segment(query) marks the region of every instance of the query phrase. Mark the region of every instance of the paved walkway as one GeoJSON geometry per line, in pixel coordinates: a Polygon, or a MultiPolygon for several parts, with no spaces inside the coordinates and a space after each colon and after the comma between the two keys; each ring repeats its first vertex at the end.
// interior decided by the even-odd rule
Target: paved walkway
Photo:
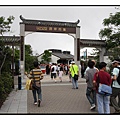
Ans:
{"type": "MultiPolygon", "coordinates": [[[[15,76],[15,88],[10,94],[6,101],[4,103],[0,110],[0,114],[13,114],[11,113],[18,114],[97,114],[97,110],[96,109],[93,111],[90,110],[90,106],[88,100],[87,100],[85,95],[86,87],[85,79],[80,79],[79,82],[79,89],[72,89],[72,85],[69,81],[69,77],[64,75],[62,84],[57,77],[57,83],[50,79],[50,76],[46,75],[45,75],[43,80],[42,81],[42,94],[43,100],[41,103],[41,107],[37,107],[37,106],[33,104],[33,98],[32,93],[30,90],[28,91],[24,89],[25,85],[25,80],[22,82],[23,86],[22,84],[23,89],[21,90],[17,90],[17,79],[15,76]]],[[[114,111],[112,107],[111,108],[111,113],[115,112],[114,111]]]]}

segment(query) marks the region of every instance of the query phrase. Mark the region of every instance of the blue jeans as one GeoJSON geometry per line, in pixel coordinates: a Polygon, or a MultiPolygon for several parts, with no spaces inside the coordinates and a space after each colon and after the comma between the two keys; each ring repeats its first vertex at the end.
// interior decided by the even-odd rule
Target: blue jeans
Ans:
{"type": "Polygon", "coordinates": [[[77,88],[78,86],[78,80],[74,80],[73,76],[72,78],[72,82],[73,88],[77,88]]]}
{"type": "Polygon", "coordinates": [[[110,99],[109,98],[111,97],[103,95],[97,93],[97,98],[98,112],[100,114],[110,114],[110,105],[109,107],[110,99]]]}
{"type": "Polygon", "coordinates": [[[87,87],[86,92],[86,96],[91,105],[95,104],[96,106],[96,90],[94,90],[91,88],[87,87]]]}
{"type": "Polygon", "coordinates": [[[34,103],[37,102],[37,98],[36,93],[38,94],[38,100],[39,98],[42,102],[42,97],[41,88],[37,90],[36,89],[32,90],[34,101],[34,103]]]}

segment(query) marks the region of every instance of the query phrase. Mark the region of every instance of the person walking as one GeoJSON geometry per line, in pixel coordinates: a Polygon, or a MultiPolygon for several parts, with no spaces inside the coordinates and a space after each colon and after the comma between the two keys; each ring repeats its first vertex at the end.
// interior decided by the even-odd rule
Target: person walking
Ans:
{"type": "Polygon", "coordinates": [[[69,66],[69,72],[68,70],[69,78],[69,82],[72,82],[72,79],[70,70],[71,64],[69,66]]]}
{"type": "MultiPolygon", "coordinates": [[[[96,63],[96,61],[94,60],[90,60],[87,62],[92,61],[94,62],[94,69],[98,70],[99,69],[95,67],[96,63]]],[[[90,68],[89,67],[88,65],[84,73],[84,75],[86,75],[86,71],[90,68]]]]}
{"type": "Polygon", "coordinates": [[[85,63],[83,61],[81,64],[81,78],[84,78],[84,74],[86,67],[85,68],[85,63]]]}
{"type": "Polygon", "coordinates": [[[76,65],[74,61],[71,62],[72,65],[70,67],[70,72],[72,77],[72,81],[73,89],[78,89],[78,80],[75,80],[74,76],[75,74],[78,75],[79,78],[79,69],[77,65],[76,65]]]}
{"type": "Polygon", "coordinates": [[[30,74],[29,78],[32,79],[32,83],[33,85],[33,80],[35,80],[35,82],[39,82],[40,86],[39,89],[32,88],[32,91],[34,100],[34,104],[37,105],[38,103],[38,107],[40,107],[40,104],[42,100],[42,96],[41,85],[41,80],[43,79],[43,75],[41,70],[40,70],[38,66],[39,66],[38,62],[36,61],[32,64],[34,64],[34,70],[33,68],[30,72],[30,74]],[[38,94],[38,101],[37,103],[37,98],[36,93],[38,94]]]}
{"type": "Polygon", "coordinates": [[[51,79],[55,78],[54,79],[56,84],[57,80],[56,82],[57,72],[57,68],[55,63],[53,63],[51,67],[51,79]]]}
{"type": "Polygon", "coordinates": [[[69,65],[65,64],[64,68],[65,72],[65,75],[68,75],[68,70],[69,72],[68,66],[69,65]]]}
{"type": "Polygon", "coordinates": [[[48,63],[46,66],[46,75],[49,75],[50,73],[50,65],[48,63]]]}
{"type": "Polygon", "coordinates": [[[98,93],[98,83],[97,85],[98,81],[99,78],[100,83],[99,81],[99,85],[102,84],[104,84],[110,86],[112,81],[110,76],[111,75],[106,72],[106,68],[107,64],[105,62],[101,62],[99,65],[99,67],[100,71],[94,75],[93,83],[96,88],[97,92],[96,90],[97,94],[96,97],[97,101],[98,111],[99,114],[110,114],[110,105],[109,107],[110,99],[109,100],[110,96],[104,95],[98,93]]]}
{"type": "Polygon", "coordinates": [[[91,110],[95,109],[96,105],[96,91],[93,85],[93,79],[96,72],[97,74],[98,70],[94,68],[95,63],[92,61],[88,61],[88,65],[89,69],[87,70],[85,75],[87,86],[86,92],[86,96],[91,106],[90,109],[91,110]]]}
{"type": "Polygon", "coordinates": [[[63,67],[60,67],[59,76],[60,82],[62,82],[63,71],[63,67]]]}
{"type": "Polygon", "coordinates": [[[120,71],[120,60],[119,59],[115,59],[112,63],[112,64],[114,68],[112,74],[113,75],[112,80],[113,80],[112,87],[112,94],[110,98],[111,105],[114,107],[115,111],[115,113],[120,113],[120,84],[118,84],[117,79],[118,76],[120,71]],[[119,98],[118,99],[118,100],[115,99],[119,98]]]}
{"type": "Polygon", "coordinates": [[[61,65],[59,64],[58,63],[57,70],[57,74],[59,77],[59,73],[61,65]]]}

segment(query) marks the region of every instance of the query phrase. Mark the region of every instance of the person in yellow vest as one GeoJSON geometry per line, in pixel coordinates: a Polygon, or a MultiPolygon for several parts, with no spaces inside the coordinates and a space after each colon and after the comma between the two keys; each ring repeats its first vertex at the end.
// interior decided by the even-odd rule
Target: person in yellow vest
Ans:
{"type": "Polygon", "coordinates": [[[78,81],[79,73],[79,69],[77,65],[76,65],[74,61],[71,62],[72,65],[70,67],[70,71],[72,78],[72,82],[73,88],[71,89],[78,89],[78,81]]]}

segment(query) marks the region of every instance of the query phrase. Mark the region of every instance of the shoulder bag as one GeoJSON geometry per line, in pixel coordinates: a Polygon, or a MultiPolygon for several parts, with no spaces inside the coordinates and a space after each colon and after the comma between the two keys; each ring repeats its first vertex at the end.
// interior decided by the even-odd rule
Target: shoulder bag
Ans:
{"type": "Polygon", "coordinates": [[[32,86],[31,83],[32,85],[31,79],[27,79],[25,87],[26,90],[32,90],[32,86]]]}
{"type": "Polygon", "coordinates": [[[112,90],[111,86],[110,86],[103,84],[99,84],[100,82],[100,78],[98,73],[97,86],[98,84],[98,93],[102,95],[110,96],[112,94],[112,90]]]}

